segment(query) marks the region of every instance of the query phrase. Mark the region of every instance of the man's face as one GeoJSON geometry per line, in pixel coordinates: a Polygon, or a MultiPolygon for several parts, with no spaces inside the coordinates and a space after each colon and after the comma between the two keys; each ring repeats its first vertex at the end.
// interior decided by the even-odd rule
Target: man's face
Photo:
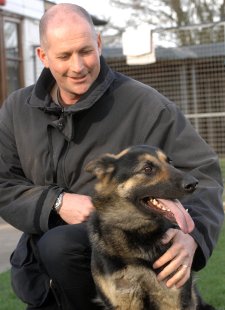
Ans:
{"type": "Polygon", "coordinates": [[[45,67],[49,68],[57,83],[60,91],[61,96],[65,104],[71,104],[77,101],[82,94],[86,93],[98,76],[100,69],[101,39],[91,29],[90,25],[84,19],[79,19],[79,23],[76,23],[68,21],[68,24],[57,25],[51,29],[48,28],[46,35],[46,41],[43,48],[38,48],[38,55],[45,66],[45,67]]]}

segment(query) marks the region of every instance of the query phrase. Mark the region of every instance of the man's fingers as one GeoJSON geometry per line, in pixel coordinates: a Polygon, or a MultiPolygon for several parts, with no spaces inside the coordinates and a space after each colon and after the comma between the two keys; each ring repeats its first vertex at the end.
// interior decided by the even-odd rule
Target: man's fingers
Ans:
{"type": "Polygon", "coordinates": [[[158,274],[157,279],[160,281],[165,281],[168,288],[169,287],[173,287],[175,284],[177,288],[178,287],[182,286],[187,280],[189,278],[191,269],[187,264],[180,265],[180,263],[178,259],[176,260],[174,260],[167,266],[158,274]]]}
{"type": "Polygon", "coordinates": [[[183,286],[190,276],[191,271],[191,267],[194,253],[196,249],[197,245],[194,240],[190,235],[184,234],[180,231],[175,229],[169,229],[165,235],[163,239],[163,244],[170,242],[172,243],[171,247],[152,265],[154,269],[160,268],[164,268],[160,272],[157,277],[159,281],[164,281],[169,288],[174,286],[179,287],[183,286]]]}
{"type": "MultiPolygon", "coordinates": [[[[165,254],[164,254],[153,264],[153,268],[156,269],[161,267],[167,264],[168,264],[168,262],[172,261],[176,256],[175,252],[173,251],[168,250],[165,254]]],[[[167,268],[166,266],[164,269],[167,268]]]]}
{"type": "Polygon", "coordinates": [[[165,244],[169,243],[173,239],[177,232],[177,230],[175,229],[171,229],[173,228],[167,230],[167,231],[164,235],[162,239],[162,243],[165,244]]]}
{"type": "Polygon", "coordinates": [[[190,276],[191,268],[188,266],[184,264],[185,265],[181,265],[171,278],[166,282],[167,287],[173,287],[174,285],[178,288],[182,286],[183,286],[190,276]]]}
{"type": "Polygon", "coordinates": [[[165,279],[173,277],[173,275],[181,269],[183,259],[179,256],[173,258],[167,266],[159,273],[157,277],[159,281],[165,280],[165,279]]]}
{"type": "Polygon", "coordinates": [[[63,204],[60,210],[59,214],[60,216],[66,223],[71,224],[77,224],[82,222],[87,221],[90,215],[93,211],[94,207],[92,203],[91,197],[84,195],[75,194],[71,193],[65,193],[64,195],[63,204]]]}

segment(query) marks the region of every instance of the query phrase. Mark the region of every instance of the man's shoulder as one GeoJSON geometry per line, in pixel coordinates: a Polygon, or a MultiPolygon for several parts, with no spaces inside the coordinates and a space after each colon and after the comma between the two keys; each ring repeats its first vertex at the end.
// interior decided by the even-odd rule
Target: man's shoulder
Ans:
{"type": "Polygon", "coordinates": [[[22,104],[28,99],[32,92],[34,87],[34,85],[31,85],[26,87],[18,89],[14,91],[10,94],[9,95],[5,101],[5,104],[11,104],[16,105],[17,103],[22,104]]]}
{"type": "Polygon", "coordinates": [[[114,89],[117,89],[117,93],[120,99],[125,100],[129,99],[129,101],[132,104],[136,103],[140,105],[140,104],[144,104],[148,109],[150,105],[158,106],[161,110],[161,108],[165,108],[173,106],[173,102],[172,102],[166,97],[156,89],[150,85],[138,80],[120,73],[121,72],[115,72],[115,80],[114,89]]]}
{"type": "Polygon", "coordinates": [[[30,86],[19,89],[12,92],[6,99],[3,103],[3,104],[0,110],[0,118],[2,122],[9,119],[15,115],[17,116],[22,114],[26,114],[27,104],[28,99],[31,95],[34,85],[30,85],[30,86]]]}

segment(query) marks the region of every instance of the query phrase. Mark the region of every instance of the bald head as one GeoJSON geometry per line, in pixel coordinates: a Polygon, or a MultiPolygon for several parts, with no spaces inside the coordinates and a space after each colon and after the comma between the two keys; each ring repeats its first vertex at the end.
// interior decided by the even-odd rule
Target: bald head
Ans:
{"type": "Polygon", "coordinates": [[[90,27],[94,34],[95,30],[93,22],[91,17],[89,13],[83,8],[77,5],[73,4],[65,3],[60,3],[62,4],[55,5],[48,9],[42,17],[40,21],[39,27],[40,41],[42,47],[46,46],[47,40],[47,34],[48,30],[54,27],[58,27],[66,22],[66,23],[70,23],[70,21],[71,21],[75,22],[76,20],[81,18],[87,21],[90,26],[90,27]]]}

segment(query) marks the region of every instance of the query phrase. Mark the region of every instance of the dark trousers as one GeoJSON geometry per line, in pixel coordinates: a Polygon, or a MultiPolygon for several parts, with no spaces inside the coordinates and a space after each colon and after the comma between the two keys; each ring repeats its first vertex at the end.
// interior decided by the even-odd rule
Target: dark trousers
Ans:
{"type": "Polygon", "coordinates": [[[37,243],[40,259],[44,267],[52,282],[52,288],[48,297],[42,307],[36,308],[29,307],[26,309],[38,309],[55,310],[59,309],[66,310],[96,310],[101,308],[92,302],[96,295],[95,286],[91,274],[90,266],[91,252],[87,231],[86,224],[85,224],[59,226],[50,230],[43,235],[37,243]]]}

